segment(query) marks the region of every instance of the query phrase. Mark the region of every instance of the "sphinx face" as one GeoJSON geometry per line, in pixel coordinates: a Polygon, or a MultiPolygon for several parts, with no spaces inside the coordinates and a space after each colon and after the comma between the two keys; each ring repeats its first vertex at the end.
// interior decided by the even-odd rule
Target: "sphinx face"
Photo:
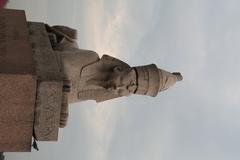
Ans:
{"type": "Polygon", "coordinates": [[[106,71],[102,71],[100,74],[96,75],[92,78],[87,81],[86,84],[87,85],[92,88],[97,89],[104,89],[111,94],[113,94],[118,97],[123,96],[127,96],[132,94],[136,91],[137,87],[136,78],[136,72],[133,68],[127,67],[118,66],[106,71]]]}
{"type": "Polygon", "coordinates": [[[107,81],[106,89],[109,91],[111,91],[116,95],[123,96],[127,96],[133,94],[137,88],[136,81],[136,73],[134,69],[130,68],[121,68],[120,66],[116,66],[113,70],[107,81]]]}

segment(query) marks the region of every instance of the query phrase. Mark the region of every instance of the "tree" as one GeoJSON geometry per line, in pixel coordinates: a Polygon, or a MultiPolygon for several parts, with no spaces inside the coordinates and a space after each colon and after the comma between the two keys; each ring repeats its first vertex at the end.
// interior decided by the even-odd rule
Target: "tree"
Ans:
{"type": "Polygon", "coordinates": [[[0,152],[0,160],[4,160],[5,156],[4,157],[3,152],[0,152]]]}

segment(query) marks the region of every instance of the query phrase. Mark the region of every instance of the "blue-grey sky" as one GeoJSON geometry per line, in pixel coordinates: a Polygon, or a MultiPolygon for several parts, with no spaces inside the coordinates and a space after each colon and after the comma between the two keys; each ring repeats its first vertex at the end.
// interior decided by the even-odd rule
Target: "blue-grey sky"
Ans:
{"type": "Polygon", "coordinates": [[[63,160],[67,159],[72,160],[82,159],[87,160],[201,160],[238,160],[240,156],[239,150],[240,146],[240,97],[240,77],[239,73],[240,45],[240,19],[240,1],[235,0],[98,0],[24,0],[11,0],[7,7],[25,9],[28,20],[45,22],[51,25],[56,24],[68,25],[79,30],[79,44],[81,48],[96,50],[100,55],[108,54],[123,60],[132,65],[138,65],[154,63],[161,68],[171,71],[181,71],[185,79],[166,92],[161,93],[155,98],[139,96],[132,96],[128,98],[122,98],[98,104],[94,102],[82,102],[70,106],[70,114],[68,126],[60,131],[59,142],[49,143],[39,143],[40,151],[29,153],[7,153],[7,159],[15,160],[38,160],[42,159],[49,160],[56,159],[63,160]]]}

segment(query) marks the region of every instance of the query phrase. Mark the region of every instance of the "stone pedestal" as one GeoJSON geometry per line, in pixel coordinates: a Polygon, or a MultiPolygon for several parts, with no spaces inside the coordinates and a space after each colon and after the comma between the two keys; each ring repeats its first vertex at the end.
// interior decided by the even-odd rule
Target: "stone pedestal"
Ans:
{"type": "Polygon", "coordinates": [[[23,11],[9,10],[0,10],[0,151],[30,151],[31,149],[32,134],[33,130],[34,114],[37,81],[35,73],[35,68],[32,51],[28,39],[28,34],[27,25],[24,12],[23,11]]]}
{"type": "Polygon", "coordinates": [[[32,75],[14,74],[5,74],[1,73],[0,76],[0,118],[0,151],[30,151],[31,149],[32,133],[33,129],[34,115],[34,111],[36,91],[36,81],[32,75]]]}
{"type": "Polygon", "coordinates": [[[58,137],[58,131],[59,127],[62,98],[62,78],[57,58],[52,49],[43,23],[27,23],[26,20],[24,11],[0,9],[0,152],[2,151],[6,152],[31,151],[32,136],[34,131],[37,139],[43,141],[56,141],[58,137]]]}

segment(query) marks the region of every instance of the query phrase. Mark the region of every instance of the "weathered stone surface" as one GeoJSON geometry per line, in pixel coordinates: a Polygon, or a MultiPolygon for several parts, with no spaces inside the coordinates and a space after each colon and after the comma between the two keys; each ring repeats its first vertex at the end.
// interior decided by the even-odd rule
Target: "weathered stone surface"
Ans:
{"type": "Polygon", "coordinates": [[[48,35],[46,31],[44,23],[28,22],[29,36],[30,42],[32,46],[34,59],[36,63],[36,70],[38,82],[37,95],[37,100],[35,112],[35,120],[34,127],[36,138],[40,141],[56,141],[58,137],[58,132],[59,128],[61,107],[62,99],[62,78],[60,70],[60,63],[58,63],[58,58],[53,51],[50,43],[48,35]]]}
{"type": "Polygon", "coordinates": [[[51,46],[48,35],[46,31],[45,26],[43,23],[32,22],[28,22],[29,36],[30,42],[32,46],[34,59],[36,63],[36,71],[38,78],[38,80],[43,81],[60,81],[61,79],[60,68],[61,68],[56,55],[54,53],[51,46]]]}
{"type": "Polygon", "coordinates": [[[23,11],[13,10],[0,10],[0,89],[1,87],[0,94],[0,151],[31,151],[31,145],[33,129],[34,114],[34,110],[36,93],[36,78],[34,74],[34,63],[30,45],[28,41],[28,34],[26,21],[25,16],[23,11]]]}
{"type": "Polygon", "coordinates": [[[41,82],[38,87],[38,91],[36,107],[35,114],[35,122],[34,127],[36,138],[40,141],[53,141],[58,139],[58,132],[60,120],[61,105],[62,99],[62,84],[58,82],[41,82]]]}
{"type": "Polygon", "coordinates": [[[0,94],[0,151],[31,151],[31,144],[33,127],[34,115],[34,109],[36,93],[36,81],[32,75],[14,74],[4,74],[0,73],[0,89],[1,87],[0,94]]]}
{"type": "Polygon", "coordinates": [[[35,70],[34,65],[31,47],[30,47],[28,39],[28,33],[26,21],[24,12],[23,11],[15,10],[9,10],[1,9],[0,14],[0,73],[10,73],[15,74],[13,73],[22,74],[33,74],[35,70]]]}

